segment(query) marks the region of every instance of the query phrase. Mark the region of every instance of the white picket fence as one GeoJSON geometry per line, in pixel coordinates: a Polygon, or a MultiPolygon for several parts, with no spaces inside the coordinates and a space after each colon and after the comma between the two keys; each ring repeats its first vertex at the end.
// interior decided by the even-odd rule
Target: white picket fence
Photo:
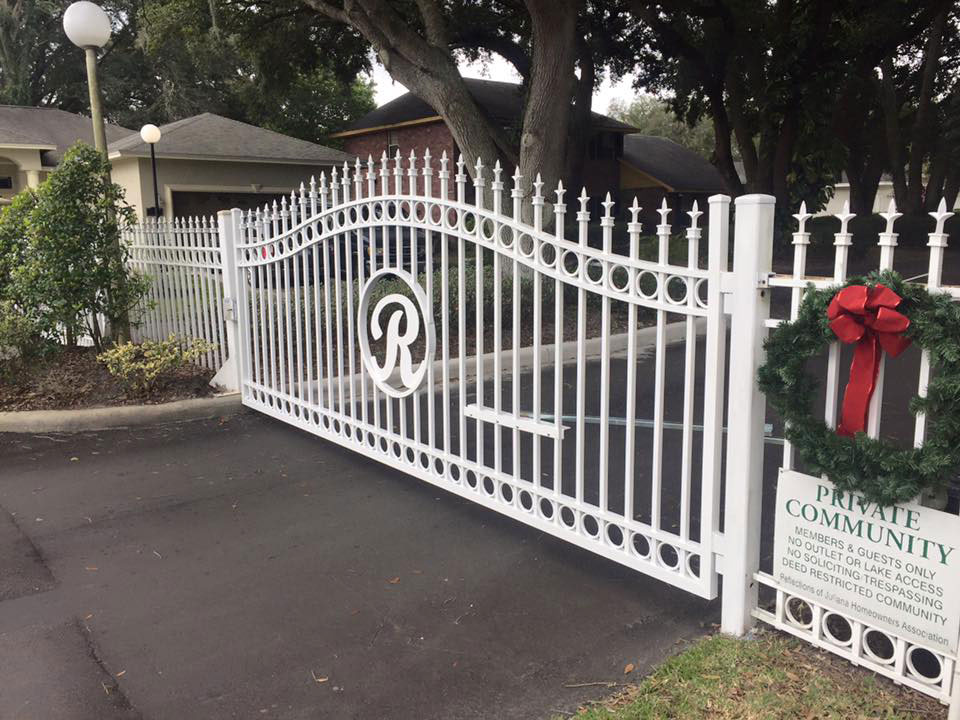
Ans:
{"type": "MultiPolygon", "coordinates": [[[[851,213],[839,213],[832,276],[807,274],[808,212],[799,211],[792,274],[773,273],[774,198],[755,194],[735,200],[733,268],[728,261],[731,198],[711,197],[704,229],[694,206],[681,260],[672,256],[670,209],[664,204],[653,233],[657,259],[640,259],[639,207],[629,207],[624,243],[614,244],[614,205],[608,198],[599,221],[599,248],[587,242],[594,229],[583,192],[569,214],[562,185],[546,195],[538,178],[527,196],[517,175],[510,190],[498,170],[478,164],[470,178],[463,163],[425,157],[372,161],[310,182],[287,200],[255,212],[222,211],[217,219],[149,223],[127,231],[134,266],[155,278],[138,337],[204,337],[219,346],[208,367],[226,363],[244,404],[595,553],[703,597],[715,597],[723,574],[722,628],[741,635],[758,619],[949,704],[960,718],[957,656],[907,641],[784,586],[760,569],[764,456],[781,448],[765,439],[766,403],[755,382],[767,331],[783,320],[771,318],[771,294],[789,294],[789,317],[795,317],[805,288],[838,285],[848,277],[851,213]],[[484,304],[486,267],[493,273],[493,303],[484,304]],[[760,605],[760,586],[770,589],[772,610],[760,605]],[[652,318],[652,328],[638,329],[641,312],[652,318]],[[627,317],[618,335],[612,318],[627,317]],[[385,328],[378,315],[391,306],[385,328]]],[[[942,204],[934,216],[926,272],[910,278],[960,301],[960,287],[942,285],[949,213],[942,204]]],[[[841,390],[841,351],[837,343],[830,350],[824,386],[827,423],[835,427],[841,390]]],[[[878,269],[895,269],[897,211],[891,204],[880,235],[878,269]]],[[[882,364],[867,423],[871,437],[880,435],[885,369],[882,364]]],[[[932,369],[924,352],[915,386],[923,395],[932,369]]],[[[919,415],[914,428],[914,443],[923,443],[927,420],[919,415]]],[[[794,468],[794,449],[786,442],[780,466],[794,468]]]]}
{"type": "Polygon", "coordinates": [[[185,341],[200,337],[215,347],[198,359],[200,365],[215,371],[221,367],[230,352],[226,342],[223,297],[223,272],[218,229],[216,218],[178,218],[171,221],[163,220],[147,222],[124,229],[122,238],[130,253],[129,265],[150,278],[149,292],[143,303],[133,313],[132,339],[136,342],[147,340],[164,340],[172,334],[185,341]]]}

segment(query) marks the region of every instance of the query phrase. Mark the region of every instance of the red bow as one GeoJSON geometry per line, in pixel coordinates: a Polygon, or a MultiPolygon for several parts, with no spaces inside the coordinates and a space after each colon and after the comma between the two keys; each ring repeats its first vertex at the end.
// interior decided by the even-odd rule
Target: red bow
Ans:
{"type": "Polygon", "coordinates": [[[910,320],[895,309],[903,301],[896,293],[882,284],[870,287],[859,285],[846,287],[835,295],[828,308],[829,325],[839,340],[848,344],[857,343],[843,400],[841,420],[837,429],[838,434],[848,436],[864,430],[878,372],[882,349],[895,357],[912,343],[901,334],[910,326],[910,320]]]}

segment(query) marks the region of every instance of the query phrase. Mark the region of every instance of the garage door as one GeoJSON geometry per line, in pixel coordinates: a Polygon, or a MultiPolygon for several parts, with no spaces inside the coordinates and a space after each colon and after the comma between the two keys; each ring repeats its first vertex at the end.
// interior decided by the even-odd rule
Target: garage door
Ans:
{"type": "Polygon", "coordinates": [[[261,208],[267,203],[271,203],[275,200],[279,201],[281,196],[277,194],[265,193],[214,192],[173,192],[173,217],[209,216],[214,215],[219,211],[236,207],[243,210],[261,208]]]}

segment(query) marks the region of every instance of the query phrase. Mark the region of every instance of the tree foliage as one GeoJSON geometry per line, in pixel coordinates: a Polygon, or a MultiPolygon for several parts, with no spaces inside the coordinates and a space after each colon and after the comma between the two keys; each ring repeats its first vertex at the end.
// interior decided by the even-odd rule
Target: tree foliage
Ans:
{"type": "Polygon", "coordinates": [[[630,0],[630,6],[641,24],[637,35],[642,47],[637,83],[655,92],[670,95],[673,112],[690,123],[708,117],[715,130],[715,162],[734,191],[773,193],[782,209],[790,208],[802,196],[814,207],[826,199],[815,190],[833,183],[844,166],[845,151],[835,125],[843,121],[848,100],[875,68],[921,36],[947,4],[946,0],[779,0],[767,4],[737,0],[680,0],[669,4],[650,0],[630,0]],[[739,150],[746,180],[741,181],[734,165],[734,144],[739,150]]]}
{"type": "MultiPolygon", "coordinates": [[[[100,55],[99,70],[106,119],[134,129],[148,122],[159,124],[207,111],[288,133],[312,141],[321,141],[373,107],[372,86],[357,74],[368,68],[367,44],[356,34],[315,14],[294,0],[276,0],[267,3],[238,0],[107,0],[101,4],[115,22],[111,39],[100,55]]],[[[0,0],[0,100],[13,104],[54,106],[73,112],[88,112],[89,105],[82,52],[67,40],[62,29],[62,13],[67,4],[50,0],[0,0]]]]}
{"type": "Polygon", "coordinates": [[[159,90],[148,111],[152,117],[178,118],[209,111],[313,141],[320,141],[374,107],[372,85],[358,74],[370,68],[366,42],[347,28],[312,13],[300,3],[288,0],[260,3],[237,0],[219,3],[208,0],[149,0],[139,13],[138,43],[161,79],[159,90]]]}
{"type": "Polygon", "coordinates": [[[35,335],[47,341],[64,340],[73,345],[81,335],[89,334],[98,350],[104,346],[108,329],[115,327],[142,298],[146,290],[146,282],[127,267],[127,250],[119,243],[120,227],[134,220],[133,210],[124,204],[122,187],[103,180],[109,165],[93,147],[79,143],[67,152],[59,167],[36,189],[21,192],[0,216],[0,296],[5,315],[14,314],[31,326],[35,335]],[[106,319],[106,327],[102,326],[100,318],[106,319]]]}

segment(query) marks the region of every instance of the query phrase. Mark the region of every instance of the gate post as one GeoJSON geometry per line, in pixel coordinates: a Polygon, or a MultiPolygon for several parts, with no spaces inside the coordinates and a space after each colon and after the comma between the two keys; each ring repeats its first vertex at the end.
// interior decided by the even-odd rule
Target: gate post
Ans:
{"type": "Polygon", "coordinates": [[[756,385],[757,371],[765,355],[762,345],[766,335],[765,321],[769,318],[770,295],[766,282],[772,267],[772,256],[775,197],[753,193],[735,199],[734,261],[730,301],[731,312],[730,365],[728,395],[728,421],[724,518],[722,611],[721,628],[724,633],[743,635],[753,624],[752,611],[758,599],[758,588],[753,575],[759,568],[765,408],[765,398],[756,385]]]}
{"type": "Polygon", "coordinates": [[[226,331],[226,359],[210,383],[220,385],[235,393],[242,390],[241,364],[241,350],[239,342],[238,321],[239,306],[238,299],[239,280],[237,271],[235,247],[242,217],[241,211],[235,208],[230,210],[222,210],[218,212],[218,228],[222,275],[223,301],[223,312],[226,331]]]}

